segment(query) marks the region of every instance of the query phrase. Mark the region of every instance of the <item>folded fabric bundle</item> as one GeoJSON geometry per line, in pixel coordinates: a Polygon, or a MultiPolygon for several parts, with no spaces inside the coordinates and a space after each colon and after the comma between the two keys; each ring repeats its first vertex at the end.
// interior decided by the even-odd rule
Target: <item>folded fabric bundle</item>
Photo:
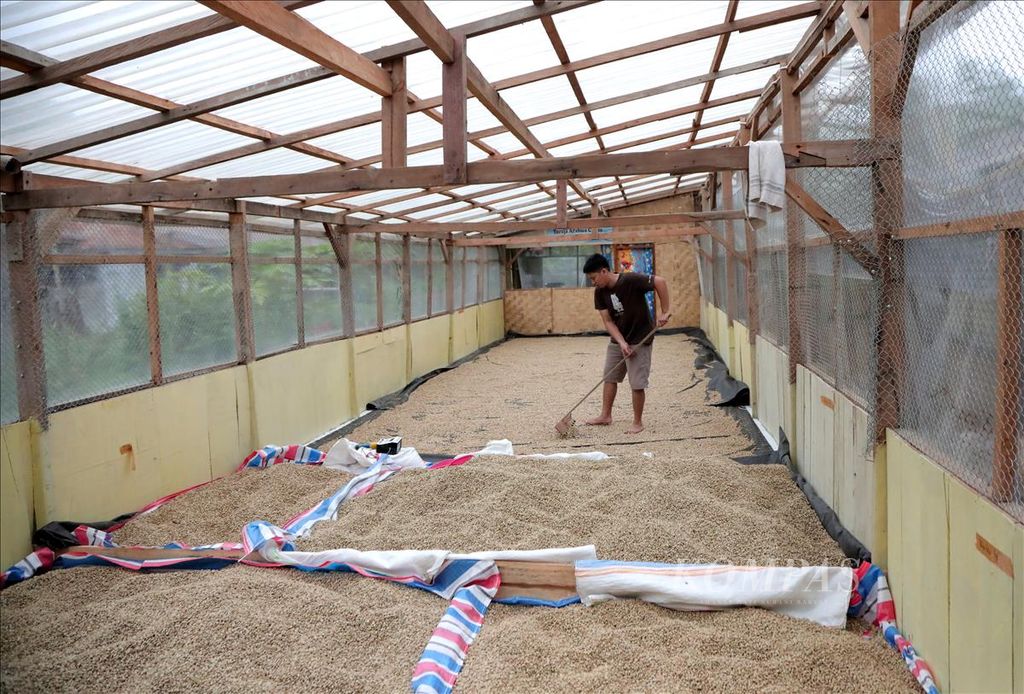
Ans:
{"type": "Polygon", "coordinates": [[[785,201],[785,162],[780,142],[774,141],[754,141],[748,145],[748,171],[747,212],[751,224],[756,230],[766,225],[769,213],[781,209],[785,201]]]}

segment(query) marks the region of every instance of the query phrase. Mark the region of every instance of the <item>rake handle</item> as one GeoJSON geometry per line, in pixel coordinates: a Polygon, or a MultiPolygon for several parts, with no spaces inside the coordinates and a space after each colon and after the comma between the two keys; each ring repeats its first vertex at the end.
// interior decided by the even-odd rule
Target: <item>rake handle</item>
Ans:
{"type": "MultiPolygon", "coordinates": [[[[562,420],[569,418],[572,414],[574,410],[578,407],[605,382],[605,378],[626,361],[629,357],[623,356],[623,358],[607,371],[593,388],[589,391],[578,401],[572,407],[562,420]]],[[[654,335],[658,328],[657,323],[654,328],[638,343],[641,345],[654,335]]],[[[671,317],[670,313],[667,317],[671,317]]]]}

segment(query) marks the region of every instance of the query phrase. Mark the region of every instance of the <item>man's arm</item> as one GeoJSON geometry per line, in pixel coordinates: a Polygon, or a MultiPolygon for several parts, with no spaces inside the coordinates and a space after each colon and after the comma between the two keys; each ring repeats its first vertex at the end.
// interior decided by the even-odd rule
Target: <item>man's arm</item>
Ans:
{"type": "Polygon", "coordinates": [[[627,358],[633,355],[633,351],[624,338],[612,319],[610,313],[607,309],[601,309],[599,312],[607,331],[614,341],[619,344],[623,354],[627,358]]]}
{"type": "Polygon", "coordinates": [[[656,321],[657,327],[662,327],[667,324],[670,314],[670,299],[668,286],[666,281],[663,277],[654,275],[653,282],[658,301],[658,306],[660,310],[657,314],[656,321]]]}

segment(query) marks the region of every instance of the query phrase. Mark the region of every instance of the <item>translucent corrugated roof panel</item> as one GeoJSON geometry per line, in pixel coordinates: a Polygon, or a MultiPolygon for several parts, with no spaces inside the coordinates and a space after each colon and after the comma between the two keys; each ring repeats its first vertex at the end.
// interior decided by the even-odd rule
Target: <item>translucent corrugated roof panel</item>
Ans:
{"type": "Polygon", "coordinates": [[[381,111],[381,97],[341,76],[337,76],[291,89],[216,111],[217,115],[267,129],[279,134],[286,134],[360,115],[381,111]]]}
{"type": "Polygon", "coordinates": [[[361,159],[381,155],[381,127],[379,123],[374,123],[346,130],[333,134],[310,140],[309,143],[354,159],[361,159]]]}
{"type": "Polygon", "coordinates": [[[182,103],[192,102],[301,70],[318,66],[313,61],[244,27],[231,30],[185,43],[95,72],[97,77],[182,103]]]}
{"type": "Polygon", "coordinates": [[[723,1],[679,2],[664,2],[660,0],[630,0],[601,2],[555,16],[554,20],[571,60],[578,60],[678,34],[724,21],[727,3],[723,1]]]}
{"type": "Polygon", "coordinates": [[[141,107],[68,85],[57,84],[0,101],[0,136],[5,145],[33,148],[86,134],[109,126],[116,125],[153,114],[151,109],[141,107]]]}
{"type": "Polygon", "coordinates": [[[277,175],[295,173],[303,173],[331,166],[332,162],[288,149],[280,148],[188,172],[192,175],[210,179],[237,177],[256,175],[277,175]]]}
{"type": "Polygon", "coordinates": [[[443,217],[456,212],[464,212],[468,209],[472,209],[473,206],[465,202],[454,202],[451,204],[443,206],[427,211],[414,213],[410,213],[410,216],[416,219],[423,219],[423,218],[437,215],[443,217]]]}
{"type": "MultiPolygon", "coordinates": [[[[501,95],[517,114],[524,120],[574,107],[579,107],[579,103],[565,75],[559,76],[503,90],[501,95]]],[[[588,100],[593,100],[591,96],[584,92],[588,100]]]]}
{"type": "Polygon", "coordinates": [[[407,193],[420,192],[423,190],[415,187],[410,189],[396,189],[380,191],[374,191],[344,199],[342,202],[347,206],[359,206],[370,205],[383,200],[401,196],[407,193]]]}
{"type": "Polygon", "coordinates": [[[360,53],[415,38],[415,34],[385,3],[374,0],[355,1],[347,0],[343,2],[318,2],[300,9],[295,12],[315,24],[318,28],[347,46],[360,53]]]}
{"type": "Polygon", "coordinates": [[[416,198],[396,203],[380,205],[378,209],[389,212],[398,212],[438,202],[447,201],[451,201],[450,197],[439,194],[428,194],[416,198]]]}
{"type": "Polygon", "coordinates": [[[467,56],[477,67],[486,79],[492,82],[535,70],[550,67],[559,63],[551,43],[540,22],[529,22],[484,35],[468,39],[467,44],[467,56]],[[514,60],[510,60],[509,56],[515,56],[514,60]]]}
{"type": "Polygon", "coordinates": [[[694,86],[632,101],[598,110],[594,112],[595,121],[599,127],[605,128],[629,122],[639,118],[682,108],[693,105],[699,102],[701,94],[701,87],[694,86]]]}
{"type": "Polygon", "coordinates": [[[74,152],[75,155],[150,169],[160,169],[175,163],[191,160],[212,153],[255,142],[252,138],[239,135],[191,121],[182,121],[176,123],[115,140],[74,152]]]}
{"type": "Polygon", "coordinates": [[[144,2],[22,0],[2,3],[4,40],[60,60],[65,60],[212,14],[212,10],[190,0],[151,0],[144,2]]]}
{"type": "Polygon", "coordinates": [[[697,74],[705,74],[711,63],[717,43],[717,38],[698,41],[579,71],[578,76],[588,100],[599,100],[630,92],[661,86],[697,74]],[[679,69],[685,69],[685,74],[680,74],[679,69]]]}
{"type": "Polygon", "coordinates": [[[135,177],[119,174],[75,167],[70,167],[40,162],[23,167],[27,170],[38,174],[79,179],[83,181],[110,183],[126,182],[131,180],[135,177]]]}
{"type": "MultiPolygon", "coordinates": [[[[722,63],[723,69],[782,54],[788,54],[796,45],[809,26],[815,20],[812,16],[742,33],[734,36],[730,41],[722,63]]],[[[741,8],[748,3],[740,2],[741,8]]]]}
{"type": "Polygon", "coordinates": [[[581,154],[588,154],[598,150],[598,146],[595,139],[591,137],[580,141],[551,148],[549,148],[549,154],[554,157],[566,157],[581,154]]]}
{"type": "Polygon", "coordinates": [[[427,5],[431,10],[446,27],[450,28],[485,18],[528,7],[534,4],[528,0],[427,0],[427,5]]]}

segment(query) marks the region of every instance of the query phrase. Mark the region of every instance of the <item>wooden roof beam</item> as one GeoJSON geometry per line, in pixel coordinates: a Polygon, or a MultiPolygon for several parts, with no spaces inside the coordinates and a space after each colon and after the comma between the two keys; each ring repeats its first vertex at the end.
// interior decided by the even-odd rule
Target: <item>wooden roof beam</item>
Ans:
{"type": "MultiPolygon", "coordinates": [[[[732,33],[728,32],[719,36],[709,71],[714,74],[720,67],[732,33]]],[[[729,0],[726,11],[725,22],[730,22],[734,20],[737,12],[739,0],[729,0]]],[[[699,102],[704,103],[709,100],[715,83],[713,79],[704,84],[699,102]]],[[[689,139],[691,142],[696,139],[697,130],[703,117],[704,109],[700,108],[693,120],[694,130],[689,139]]]]}
{"type": "Polygon", "coordinates": [[[198,0],[204,5],[257,33],[298,53],[339,75],[343,76],[382,96],[389,96],[393,90],[391,77],[384,69],[330,36],[302,17],[287,10],[274,2],[247,2],[243,0],[198,0]]]}
{"type": "MultiPolygon", "coordinates": [[[[71,207],[106,204],[251,197],[352,190],[377,190],[438,186],[443,179],[443,166],[420,166],[398,168],[244,177],[195,182],[187,181],[82,185],[74,188],[28,191],[10,195],[7,210],[45,207],[71,207]]],[[[685,173],[746,168],[747,146],[505,161],[477,161],[469,164],[469,184],[546,181],[566,178],[611,176],[624,174],[685,173]]],[[[824,166],[863,166],[893,155],[893,145],[862,140],[848,141],[830,141],[785,143],[787,167],[824,166]]]]}

